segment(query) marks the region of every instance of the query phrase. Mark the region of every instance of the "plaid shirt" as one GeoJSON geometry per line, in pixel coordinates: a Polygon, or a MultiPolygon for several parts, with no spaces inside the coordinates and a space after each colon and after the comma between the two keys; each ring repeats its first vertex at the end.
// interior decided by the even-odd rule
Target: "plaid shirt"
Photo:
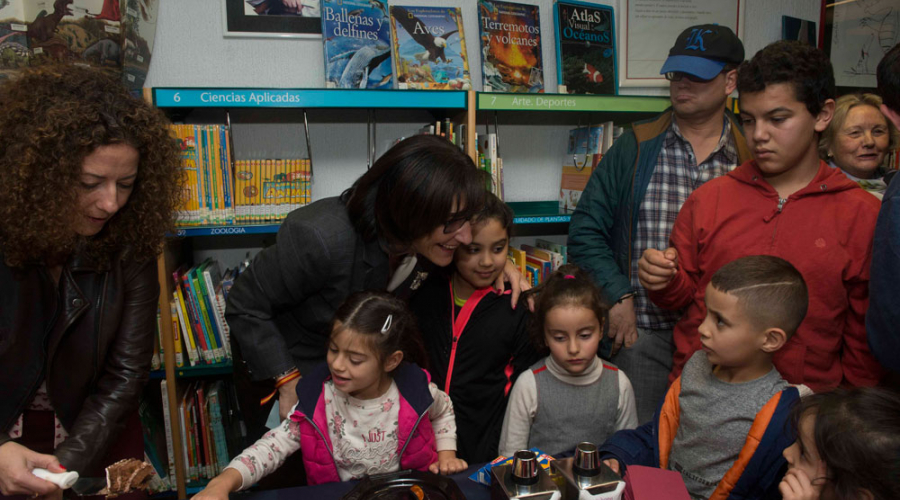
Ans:
{"type": "Polygon", "coordinates": [[[632,242],[631,281],[635,292],[634,303],[638,328],[671,331],[682,313],[658,308],[649,300],[647,292],[640,284],[638,278],[638,260],[647,248],[664,249],[669,246],[669,238],[677,216],[682,206],[694,189],[711,179],[726,174],[736,166],[738,158],[735,142],[727,117],[723,117],[723,130],[717,146],[702,164],[697,165],[692,146],[682,135],[674,118],[666,135],[664,145],[659,154],[656,166],[639,209],[636,235],[632,242]]]}

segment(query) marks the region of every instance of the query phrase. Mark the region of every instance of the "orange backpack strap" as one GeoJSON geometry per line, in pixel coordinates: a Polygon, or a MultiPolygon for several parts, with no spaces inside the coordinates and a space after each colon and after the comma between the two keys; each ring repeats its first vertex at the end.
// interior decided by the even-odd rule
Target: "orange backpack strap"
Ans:
{"type": "Polygon", "coordinates": [[[710,500],[726,500],[740,478],[757,449],[767,429],[783,393],[779,392],[770,399],[757,414],[742,448],[735,462],[723,477],[710,497],[710,500]]]}
{"type": "Polygon", "coordinates": [[[673,442],[679,426],[680,418],[680,404],[679,399],[681,388],[681,377],[679,376],[672,384],[667,392],[662,406],[660,412],[658,425],[659,447],[659,467],[663,469],[668,469],[668,462],[673,442]]]}

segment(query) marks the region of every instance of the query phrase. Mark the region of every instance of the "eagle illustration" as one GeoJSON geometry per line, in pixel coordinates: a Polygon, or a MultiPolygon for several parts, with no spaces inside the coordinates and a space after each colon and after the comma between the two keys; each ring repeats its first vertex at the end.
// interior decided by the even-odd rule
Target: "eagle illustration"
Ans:
{"type": "Polygon", "coordinates": [[[459,31],[457,30],[446,33],[442,36],[434,36],[428,31],[425,23],[402,7],[392,5],[391,9],[395,19],[409,33],[413,40],[426,49],[426,53],[417,54],[416,58],[422,60],[426,59],[433,62],[438,62],[439,59],[447,63],[451,62],[446,56],[444,50],[447,45],[447,38],[459,31]]]}

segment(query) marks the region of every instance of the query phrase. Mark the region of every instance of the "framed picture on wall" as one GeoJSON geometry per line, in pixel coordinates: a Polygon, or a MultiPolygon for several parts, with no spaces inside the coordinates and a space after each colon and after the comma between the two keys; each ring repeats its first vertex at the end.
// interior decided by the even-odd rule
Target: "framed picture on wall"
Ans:
{"type": "Polygon", "coordinates": [[[687,27],[702,24],[716,24],[730,27],[741,39],[744,35],[743,16],[746,0],[621,0],[619,8],[625,11],[617,13],[617,18],[624,28],[619,31],[619,49],[623,51],[619,56],[619,87],[667,87],[669,83],[659,71],[668,56],[669,49],[678,35],[687,27]]]}
{"type": "Polygon", "coordinates": [[[829,55],[834,69],[835,82],[839,93],[858,91],[870,91],[877,86],[875,71],[880,60],[892,46],[900,42],[900,12],[896,0],[868,0],[852,2],[834,2],[827,5],[825,17],[825,49],[829,55]]]}
{"type": "Polygon", "coordinates": [[[319,0],[222,0],[223,10],[224,37],[238,37],[313,38],[321,37],[321,18],[319,0]]]}

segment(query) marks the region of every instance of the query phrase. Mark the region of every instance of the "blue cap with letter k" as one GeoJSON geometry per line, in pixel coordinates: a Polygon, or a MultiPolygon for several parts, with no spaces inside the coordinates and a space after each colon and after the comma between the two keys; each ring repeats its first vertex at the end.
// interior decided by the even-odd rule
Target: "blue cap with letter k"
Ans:
{"type": "Polygon", "coordinates": [[[687,28],[678,37],[674,46],[669,50],[669,55],[659,74],[665,74],[671,72],[680,72],[692,75],[702,80],[710,80],[718,75],[728,63],[738,65],[744,60],[744,49],[741,41],[729,27],[712,24],[705,24],[687,28]]]}

